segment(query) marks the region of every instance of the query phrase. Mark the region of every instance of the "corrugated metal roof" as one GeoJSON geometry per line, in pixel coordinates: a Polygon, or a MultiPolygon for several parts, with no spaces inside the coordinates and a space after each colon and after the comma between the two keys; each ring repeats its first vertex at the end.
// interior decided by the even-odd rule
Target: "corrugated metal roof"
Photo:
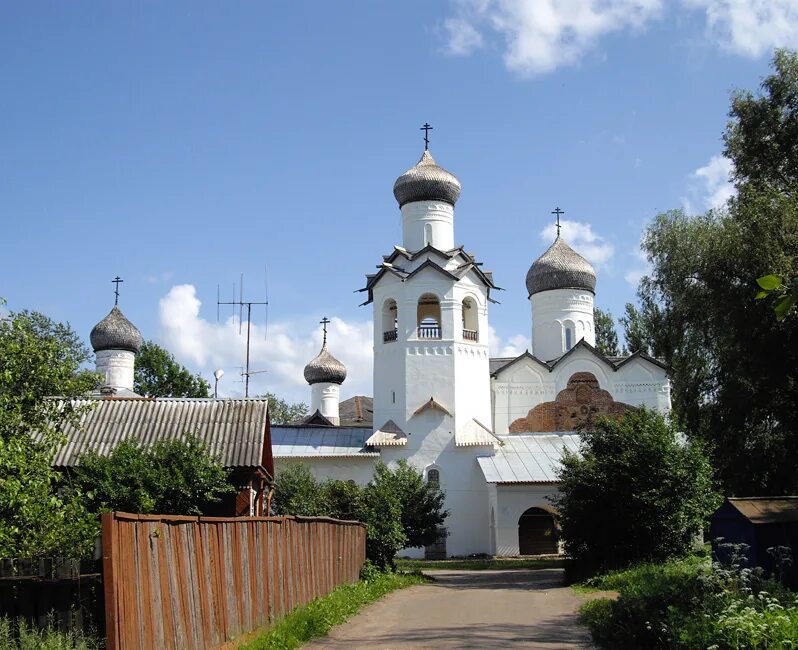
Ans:
{"type": "Polygon", "coordinates": [[[475,419],[471,419],[456,432],[455,437],[455,446],[459,447],[474,446],[493,446],[498,444],[499,440],[487,427],[475,419]]]}
{"type": "Polygon", "coordinates": [[[477,460],[487,483],[545,483],[557,481],[556,474],[564,448],[577,453],[579,446],[579,435],[574,433],[551,434],[546,432],[535,434],[512,435],[500,438],[502,445],[493,456],[480,457],[477,460]]]}
{"type": "Polygon", "coordinates": [[[728,498],[728,502],[752,523],[798,522],[798,496],[788,496],[784,497],[760,497],[738,498],[728,498]]]}
{"type": "Polygon", "coordinates": [[[196,435],[207,444],[211,453],[218,456],[227,468],[262,466],[265,429],[267,422],[268,400],[263,399],[115,398],[94,400],[79,400],[77,404],[94,406],[81,417],[78,428],[66,426],[67,443],[58,452],[53,463],[55,467],[68,467],[77,465],[79,456],[90,450],[107,455],[121,440],[137,438],[147,445],[159,440],[178,439],[188,433],[196,435]]]}
{"type": "Polygon", "coordinates": [[[365,447],[365,439],[371,435],[371,430],[363,427],[349,427],[275,426],[271,428],[273,454],[275,458],[321,458],[328,457],[367,458],[380,456],[378,451],[365,447]]]}

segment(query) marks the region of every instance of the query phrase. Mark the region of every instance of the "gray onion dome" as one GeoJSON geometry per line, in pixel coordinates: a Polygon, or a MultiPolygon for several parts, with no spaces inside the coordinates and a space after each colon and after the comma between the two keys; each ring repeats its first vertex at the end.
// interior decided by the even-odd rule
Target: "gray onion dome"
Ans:
{"type": "Polygon", "coordinates": [[[558,236],[555,241],[544,254],[531,265],[526,277],[526,284],[529,295],[549,290],[562,289],[583,289],[595,293],[596,275],[592,265],[583,257],[576,252],[558,236]]]}
{"type": "Polygon", "coordinates": [[[323,382],[342,384],[347,376],[346,368],[340,361],[330,354],[325,342],[319,354],[304,367],[304,377],[310,385],[323,382]]]}
{"type": "Polygon", "coordinates": [[[408,170],[397,179],[393,189],[394,195],[399,204],[400,208],[407,203],[426,200],[439,200],[450,204],[454,206],[460,195],[461,187],[459,180],[452,174],[443,168],[437,165],[429,151],[425,150],[417,165],[408,170]]]}
{"type": "Polygon", "coordinates": [[[93,328],[90,334],[90,339],[92,347],[95,352],[106,350],[125,350],[138,353],[143,341],[141,333],[124,315],[116,304],[108,315],[93,328]]]}

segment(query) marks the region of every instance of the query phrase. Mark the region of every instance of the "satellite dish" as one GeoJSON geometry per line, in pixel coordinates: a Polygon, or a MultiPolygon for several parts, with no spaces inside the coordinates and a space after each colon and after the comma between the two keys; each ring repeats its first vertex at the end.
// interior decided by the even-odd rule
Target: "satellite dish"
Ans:
{"type": "Polygon", "coordinates": [[[221,379],[224,375],[224,371],[221,369],[217,369],[214,373],[214,377],[217,381],[221,379]]]}

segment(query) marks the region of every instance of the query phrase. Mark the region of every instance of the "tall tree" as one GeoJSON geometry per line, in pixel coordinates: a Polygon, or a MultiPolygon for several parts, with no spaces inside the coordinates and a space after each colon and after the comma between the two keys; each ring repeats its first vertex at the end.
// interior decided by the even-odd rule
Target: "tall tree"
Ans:
{"type": "Polygon", "coordinates": [[[52,455],[64,442],[62,426],[67,420],[75,425],[88,405],[71,403],[70,398],[87,396],[98,381],[96,374],[80,369],[90,356],[89,352],[69,326],[55,322],[40,313],[23,311],[11,314],[0,322],[0,557],[29,557],[56,554],[83,554],[91,552],[97,524],[78,499],[59,494],[62,477],[51,468],[52,455]],[[53,399],[55,395],[65,399],[53,399]]]}
{"type": "Polygon", "coordinates": [[[293,403],[279,397],[273,393],[268,392],[259,396],[269,400],[269,406],[270,422],[273,424],[288,424],[296,422],[308,415],[309,407],[305,402],[299,402],[293,403]]]}
{"type": "Polygon", "coordinates": [[[145,341],[136,359],[134,378],[134,389],[137,394],[153,397],[182,397],[205,398],[210,397],[210,388],[208,382],[198,374],[194,375],[186,368],[177,362],[173,355],[165,349],[152,341],[145,341]]]}
{"type": "Polygon", "coordinates": [[[631,303],[626,303],[624,315],[618,319],[623,328],[625,343],[625,351],[631,354],[635,353],[639,351],[646,354],[651,354],[650,335],[649,328],[644,318],[644,314],[636,307],[631,303]]]}
{"type": "Polygon", "coordinates": [[[674,411],[685,427],[709,441],[714,461],[727,490],[737,494],[779,494],[798,490],[795,459],[798,454],[798,318],[778,320],[767,302],[752,300],[759,288],[755,280],[773,272],[788,280],[798,274],[798,100],[798,55],[780,50],[774,58],[775,72],[763,82],[761,95],[739,92],[733,98],[725,139],[726,151],[734,164],[737,194],[725,208],[692,218],[677,210],[659,215],[644,237],[644,248],[652,265],[652,273],[641,282],[640,293],[644,321],[650,326],[652,348],[672,367],[674,411]]]}
{"type": "Polygon", "coordinates": [[[594,310],[594,321],[595,327],[596,347],[600,353],[606,356],[618,356],[620,352],[617,333],[615,327],[614,320],[610,312],[606,312],[596,307],[594,310]]]}

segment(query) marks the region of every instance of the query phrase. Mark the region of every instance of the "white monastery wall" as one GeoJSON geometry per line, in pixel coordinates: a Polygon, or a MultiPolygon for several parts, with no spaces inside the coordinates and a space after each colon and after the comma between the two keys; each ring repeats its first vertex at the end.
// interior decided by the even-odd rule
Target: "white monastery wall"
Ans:
{"type": "Polygon", "coordinates": [[[491,383],[494,403],[493,420],[494,432],[499,435],[508,433],[510,424],[515,420],[526,416],[529,410],[540,403],[553,401],[556,395],[556,387],[554,378],[548,370],[532,360],[527,358],[515,363],[504,373],[500,373],[491,383]]]}
{"type": "Polygon", "coordinates": [[[134,384],[134,375],[135,353],[125,350],[102,350],[95,353],[96,359],[96,372],[104,377],[103,385],[119,389],[122,388],[132,391],[134,384]]]}
{"type": "Polygon", "coordinates": [[[356,458],[342,457],[340,458],[315,458],[275,459],[275,471],[277,478],[288,463],[301,463],[308,467],[317,480],[333,479],[346,481],[352,480],[359,485],[366,485],[373,477],[375,466],[378,459],[374,457],[356,458]]]}
{"type": "Polygon", "coordinates": [[[491,484],[489,494],[489,518],[492,510],[495,523],[495,539],[492,545],[494,554],[498,556],[517,556],[519,552],[518,526],[520,517],[527,509],[535,507],[554,512],[554,508],[547,498],[558,493],[556,486],[551,484],[527,484],[523,485],[501,484],[491,484]]]}

